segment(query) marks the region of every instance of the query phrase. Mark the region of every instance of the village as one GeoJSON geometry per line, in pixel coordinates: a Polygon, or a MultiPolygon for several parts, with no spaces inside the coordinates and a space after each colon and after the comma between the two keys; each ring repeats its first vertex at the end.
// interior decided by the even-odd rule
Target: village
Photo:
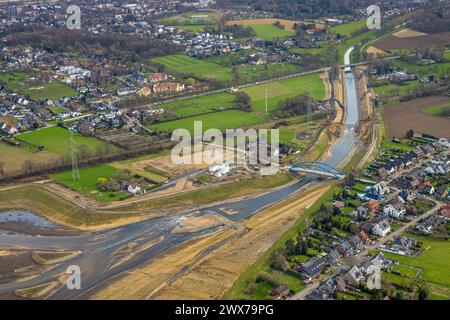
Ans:
{"type": "Polygon", "coordinates": [[[286,244],[287,257],[277,256],[273,258],[273,267],[301,277],[307,288],[296,295],[285,285],[273,288],[270,294],[273,299],[292,299],[327,300],[359,298],[365,300],[372,298],[380,299],[397,294],[405,297],[420,294],[420,286],[410,287],[393,286],[397,293],[380,290],[382,281],[386,283],[386,274],[401,275],[397,270],[400,262],[387,258],[387,254],[415,257],[420,255],[425,249],[409,234],[424,235],[438,239],[447,239],[450,226],[450,211],[447,179],[450,169],[448,158],[448,140],[440,138],[422,144],[409,153],[388,163],[378,171],[377,184],[368,184],[365,179],[347,180],[347,187],[330,202],[322,205],[319,213],[304,234],[299,235],[297,244],[292,243],[286,244]]]}

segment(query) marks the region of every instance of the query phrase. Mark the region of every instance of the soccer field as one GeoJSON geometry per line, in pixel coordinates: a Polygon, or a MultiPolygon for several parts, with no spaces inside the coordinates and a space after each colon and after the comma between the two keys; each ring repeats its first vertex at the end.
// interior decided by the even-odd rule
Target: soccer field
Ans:
{"type": "Polygon", "coordinates": [[[193,74],[205,78],[214,78],[219,80],[226,81],[230,80],[232,76],[232,72],[231,69],[209,61],[195,58],[184,55],[168,55],[170,56],[159,57],[150,60],[156,62],[162,64],[169,69],[182,73],[187,74],[193,74]]]}
{"type": "MultiPolygon", "coordinates": [[[[59,155],[68,154],[70,150],[69,138],[70,134],[69,130],[58,126],[54,126],[18,135],[16,137],[21,140],[36,146],[44,146],[44,151],[59,155]]],[[[77,146],[86,145],[92,153],[98,148],[104,148],[104,152],[108,151],[110,152],[117,149],[116,147],[91,137],[85,137],[74,133],[74,139],[77,146]]]]}
{"type": "Polygon", "coordinates": [[[259,112],[265,112],[265,91],[267,87],[268,103],[268,108],[269,112],[275,111],[278,102],[306,93],[311,93],[312,99],[315,100],[321,100],[324,98],[325,92],[324,84],[319,73],[303,76],[273,82],[266,84],[261,84],[249,87],[243,89],[251,98],[253,110],[259,112]]]}

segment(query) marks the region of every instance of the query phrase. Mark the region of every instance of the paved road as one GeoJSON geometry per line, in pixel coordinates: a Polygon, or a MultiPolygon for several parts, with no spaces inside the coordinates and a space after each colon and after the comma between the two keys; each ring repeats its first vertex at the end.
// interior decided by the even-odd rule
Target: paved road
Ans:
{"type": "MultiPolygon", "coordinates": [[[[378,249],[382,245],[389,241],[390,241],[404,233],[410,228],[416,224],[421,220],[426,218],[436,213],[444,204],[444,203],[428,197],[423,197],[435,203],[434,207],[430,210],[423,214],[415,218],[398,229],[386,236],[380,239],[374,244],[365,247],[363,251],[352,257],[355,265],[363,261],[370,251],[378,249]]],[[[341,266],[331,275],[320,281],[316,281],[312,284],[308,286],[303,290],[297,293],[291,297],[291,300],[303,300],[313,291],[319,287],[320,283],[335,277],[345,268],[341,266]]]]}

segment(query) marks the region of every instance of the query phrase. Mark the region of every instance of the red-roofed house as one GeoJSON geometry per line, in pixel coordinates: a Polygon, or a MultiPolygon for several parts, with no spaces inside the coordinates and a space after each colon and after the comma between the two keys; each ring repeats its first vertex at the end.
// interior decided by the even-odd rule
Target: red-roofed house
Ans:
{"type": "Polygon", "coordinates": [[[151,73],[149,76],[149,81],[153,83],[161,82],[162,81],[166,81],[168,78],[167,74],[163,72],[159,72],[157,73],[151,73]]]}

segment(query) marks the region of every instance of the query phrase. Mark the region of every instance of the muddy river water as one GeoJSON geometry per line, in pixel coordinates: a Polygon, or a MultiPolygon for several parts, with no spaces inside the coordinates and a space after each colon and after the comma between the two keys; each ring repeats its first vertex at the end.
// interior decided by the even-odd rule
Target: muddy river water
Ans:
{"type": "MultiPolygon", "coordinates": [[[[82,290],[69,290],[64,286],[50,297],[54,299],[70,299],[87,297],[91,290],[103,282],[120,273],[155,258],[162,253],[178,245],[196,237],[218,231],[222,226],[218,225],[194,232],[176,233],[170,232],[176,227],[187,217],[192,213],[187,212],[170,217],[161,217],[135,223],[103,231],[73,236],[38,236],[0,233],[0,245],[45,250],[81,250],[82,254],[33,279],[22,282],[5,284],[0,285],[0,292],[10,292],[19,288],[28,287],[52,281],[57,275],[66,271],[68,265],[78,265],[81,269],[82,290]],[[121,248],[132,242],[138,246],[146,243],[160,239],[152,246],[141,251],[125,262],[117,265],[116,252],[121,248]]],[[[240,221],[258,212],[264,208],[296,193],[301,192],[305,185],[314,183],[316,177],[309,175],[305,175],[298,182],[253,198],[234,201],[219,205],[214,205],[196,212],[195,214],[218,214],[232,221],[240,221]]],[[[355,129],[358,119],[358,98],[355,78],[352,73],[346,73],[347,106],[346,110],[347,114],[344,134],[334,145],[326,162],[334,166],[341,165],[351,152],[356,141],[355,129]]],[[[16,211],[0,212],[0,230],[2,223],[13,222],[28,224],[41,228],[56,228],[54,224],[47,220],[30,212],[16,211]]]]}

